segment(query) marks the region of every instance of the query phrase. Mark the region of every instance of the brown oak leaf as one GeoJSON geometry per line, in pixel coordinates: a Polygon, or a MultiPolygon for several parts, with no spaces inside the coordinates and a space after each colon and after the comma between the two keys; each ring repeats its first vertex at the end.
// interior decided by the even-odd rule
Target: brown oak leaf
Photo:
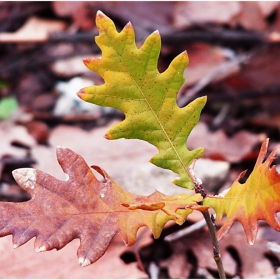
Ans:
{"type": "Polygon", "coordinates": [[[76,238],[80,239],[80,245],[77,253],[81,267],[88,265],[99,259],[106,251],[113,237],[118,233],[124,241],[127,246],[135,243],[137,230],[143,226],[148,226],[157,239],[160,235],[162,230],[167,221],[174,220],[181,225],[194,208],[203,212],[206,208],[197,204],[203,198],[198,194],[178,194],[174,196],[167,196],[156,191],[149,196],[136,196],[120,188],[109,176],[104,170],[97,166],[91,166],[104,178],[103,182],[99,181],[81,156],[64,147],[57,147],[57,154],[58,161],[67,177],[66,181],[61,181],[46,173],[32,168],[25,168],[14,170],[13,175],[20,186],[32,196],[29,201],[20,203],[0,202],[0,236],[13,235],[14,248],[21,246],[35,236],[35,252],[40,252],[55,249],[59,250],[76,238]],[[135,205],[137,201],[142,205],[135,205]]]}

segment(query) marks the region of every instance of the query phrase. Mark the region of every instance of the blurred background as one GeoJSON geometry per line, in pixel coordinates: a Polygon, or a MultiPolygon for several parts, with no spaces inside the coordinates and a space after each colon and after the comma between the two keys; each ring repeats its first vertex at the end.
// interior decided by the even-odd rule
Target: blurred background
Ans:
{"type": "MultiPolygon", "coordinates": [[[[122,113],[110,108],[100,107],[81,101],[76,95],[77,91],[85,86],[103,84],[103,79],[85,67],[83,59],[101,54],[93,38],[98,34],[95,24],[96,11],[100,10],[114,21],[119,32],[129,20],[134,27],[139,48],[152,31],[159,30],[162,41],[162,49],[158,64],[159,71],[163,72],[178,54],[187,49],[190,62],[184,73],[185,81],[178,94],[178,104],[181,108],[197,97],[207,95],[208,101],[202,113],[200,121],[191,134],[187,143],[188,148],[205,147],[205,157],[196,163],[196,174],[203,180],[206,190],[213,195],[229,187],[242,170],[248,169],[248,176],[253,168],[263,139],[270,138],[269,153],[280,143],[280,5],[279,1],[241,2],[236,1],[186,2],[173,1],[157,2],[112,1],[50,2],[0,2],[0,201],[22,202],[31,198],[15,182],[11,174],[12,170],[23,167],[35,167],[63,180],[66,178],[56,160],[55,149],[56,145],[63,145],[82,155],[89,165],[99,165],[109,173],[120,186],[136,194],[150,195],[156,189],[168,195],[185,191],[170,183],[176,176],[171,172],[154,167],[148,161],[157,150],[145,142],[134,140],[108,141],[102,137],[110,125],[123,119],[122,113]]],[[[164,237],[181,229],[171,224],[167,228],[159,240],[154,240],[146,229],[140,232],[140,241],[132,248],[125,248],[117,237],[103,259],[85,269],[79,269],[71,243],[56,256],[50,252],[34,257],[33,248],[12,250],[11,240],[6,238],[0,239],[0,248],[6,252],[0,264],[0,278],[43,278],[212,278],[217,276],[209,238],[204,226],[172,242],[165,241],[164,237]],[[115,264],[114,273],[108,270],[108,260],[115,264]],[[13,266],[7,265],[12,257],[21,265],[13,266]],[[63,250],[70,250],[73,258],[69,260],[63,250]],[[45,261],[49,263],[50,269],[43,269],[45,261]],[[33,271],[34,264],[42,269],[33,271]],[[22,250],[24,256],[16,251],[22,250]]],[[[241,225],[236,224],[220,242],[225,261],[226,274],[230,278],[275,278],[280,264],[280,234],[270,228],[264,223],[260,223],[258,238],[254,246],[247,245],[241,225]]],[[[202,215],[195,215],[180,228],[186,228],[202,220],[202,215]]],[[[274,163],[280,172],[280,160],[276,159],[274,163]]]]}

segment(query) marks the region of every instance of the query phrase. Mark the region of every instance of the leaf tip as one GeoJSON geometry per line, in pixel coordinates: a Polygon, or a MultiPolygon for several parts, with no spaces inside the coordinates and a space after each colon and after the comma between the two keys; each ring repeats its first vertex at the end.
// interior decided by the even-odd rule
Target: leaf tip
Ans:
{"type": "Polygon", "coordinates": [[[108,17],[100,10],[98,10],[96,16],[97,18],[101,18],[108,17]]]}
{"type": "Polygon", "coordinates": [[[204,102],[206,103],[207,101],[207,96],[203,96],[201,97],[204,102]]]}
{"type": "Polygon", "coordinates": [[[90,260],[89,259],[85,259],[82,257],[78,259],[78,261],[81,267],[85,267],[91,264],[90,260]]]}
{"type": "Polygon", "coordinates": [[[186,49],[183,53],[184,56],[188,59],[189,59],[189,57],[187,52],[186,49]]]}
{"type": "Polygon", "coordinates": [[[132,28],[133,28],[133,26],[131,22],[130,21],[126,24],[125,28],[129,28],[127,29],[132,28]]]}
{"type": "Polygon", "coordinates": [[[87,65],[91,62],[91,58],[85,58],[87,59],[83,59],[83,63],[86,65],[87,65]]]}
{"type": "Polygon", "coordinates": [[[269,142],[269,138],[266,138],[262,143],[260,151],[257,159],[256,162],[255,166],[261,165],[263,162],[267,154],[268,146],[269,142]]]}
{"type": "Polygon", "coordinates": [[[104,135],[104,137],[105,139],[110,140],[112,139],[111,135],[107,133],[104,135]]]}
{"type": "Polygon", "coordinates": [[[36,253],[41,252],[45,252],[46,251],[46,247],[44,246],[42,246],[38,248],[35,248],[36,253]]]}
{"type": "Polygon", "coordinates": [[[153,32],[154,34],[159,36],[160,34],[158,30],[156,30],[153,32]]]}
{"type": "Polygon", "coordinates": [[[59,149],[67,149],[65,146],[57,145],[56,148],[59,149]]]}
{"type": "Polygon", "coordinates": [[[34,189],[36,181],[36,169],[30,168],[21,168],[19,169],[13,170],[12,173],[13,177],[14,177],[18,184],[26,189],[34,189]]]}
{"type": "Polygon", "coordinates": [[[80,89],[77,93],[77,96],[82,99],[84,94],[85,94],[85,88],[80,89]]]}

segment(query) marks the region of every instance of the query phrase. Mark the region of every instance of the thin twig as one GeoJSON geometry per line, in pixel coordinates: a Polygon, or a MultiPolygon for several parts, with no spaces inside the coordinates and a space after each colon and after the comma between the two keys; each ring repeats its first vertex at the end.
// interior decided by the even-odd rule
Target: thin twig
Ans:
{"type": "Polygon", "coordinates": [[[220,279],[226,279],[225,271],[224,270],[221,257],[220,252],[218,241],[216,237],[216,227],[214,222],[211,218],[208,209],[206,212],[202,212],[203,215],[206,221],[210,234],[212,242],[213,248],[213,256],[217,266],[220,279]]]}
{"type": "Polygon", "coordinates": [[[166,32],[161,32],[163,44],[169,45],[189,42],[200,41],[204,42],[226,44],[224,43],[253,45],[260,44],[278,44],[280,41],[280,36],[279,32],[272,32],[268,33],[260,32],[255,32],[235,30],[227,30],[221,28],[213,30],[194,30],[186,29],[188,30],[173,32],[175,31],[164,33],[166,32]]]}
{"type": "MultiPolygon", "coordinates": [[[[220,279],[226,279],[226,277],[222,262],[218,241],[216,235],[216,230],[215,219],[213,215],[212,214],[211,218],[208,210],[204,212],[202,212],[202,213],[206,222],[207,226],[209,230],[212,242],[213,248],[213,256],[217,266],[220,279]]],[[[195,187],[194,186],[195,193],[200,193],[203,199],[207,196],[207,193],[202,184],[202,180],[196,176],[193,169],[195,165],[191,165],[189,168],[189,174],[190,174],[195,187]]]]}
{"type": "MultiPolygon", "coordinates": [[[[262,44],[279,44],[280,40],[280,33],[276,31],[268,33],[260,32],[252,32],[236,30],[226,30],[221,28],[213,30],[191,30],[189,29],[181,31],[177,31],[169,28],[165,29],[161,28],[161,35],[163,44],[167,45],[171,45],[194,42],[204,42],[226,44],[224,43],[247,44],[251,45],[262,44]]],[[[28,43],[33,42],[42,43],[47,42],[51,43],[66,42],[92,42],[94,37],[98,35],[96,31],[80,32],[73,34],[63,31],[51,33],[47,39],[41,42],[37,42],[37,38],[22,39],[21,43],[28,43]]],[[[146,33],[150,33],[154,31],[150,26],[144,26],[137,29],[142,29],[142,32],[146,33]]],[[[4,36],[0,43],[11,43],[10,39],[6,41],[4,36]]]]}

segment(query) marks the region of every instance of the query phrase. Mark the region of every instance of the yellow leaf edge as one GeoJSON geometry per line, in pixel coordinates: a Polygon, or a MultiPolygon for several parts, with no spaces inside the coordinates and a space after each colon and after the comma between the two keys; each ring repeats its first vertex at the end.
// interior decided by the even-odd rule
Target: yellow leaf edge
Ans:
{"type": "MultiPolygon", "coordinates": [[[[245,174],[247,170],[240,173],[240,174],[233,183],[231,187],[225,190],[221,193],[217,195],[209,195],[204,199],[202,204],[211,207],[216,213],[216,219],[219,224],[222,220],[224,216],[226,216],[225,221],[217,233],[217,239],[220,240],[230,229],[235,221],[239,221],[243,226],[247,241],[251,245],[253,245],[257,236],[258,228],[258,220],[264,220],[273,228],[277,231],[280,231],[280,223],[275,214],[280,211],[280,175],[277,171],[275,165],[271,166],[272,162],[276,159],[276,153],[280,147],[275,147],[265,161],[264,160],[267,154],[269,139],[269,137],[263,141],[259,154],[252,172],[245,183],[241,184],[239,181],[245,174]],[[247,205],[243,205],[236,211],[232,210],[230,206],[231,202],[237,199],[241,200],[242,196],[232,197],[231,195],[234,190],[242,191],[243,188],[253,180],[252,178],[259,172],[262,176],[259,181],[263,178],[265,178],[269,185],[259,191],[261,192],[270,189],[278,183],[279,185],[278,190],[276,187],[276,200],[271,200],[269,211],[269,216],[258,204],[253,213],[246,218],[244,209],[247,205]]],[[[251,196],[256,193],[255,191],[251,196]]]]}

